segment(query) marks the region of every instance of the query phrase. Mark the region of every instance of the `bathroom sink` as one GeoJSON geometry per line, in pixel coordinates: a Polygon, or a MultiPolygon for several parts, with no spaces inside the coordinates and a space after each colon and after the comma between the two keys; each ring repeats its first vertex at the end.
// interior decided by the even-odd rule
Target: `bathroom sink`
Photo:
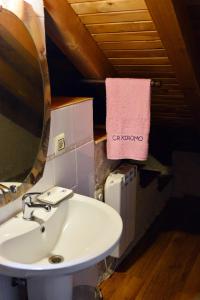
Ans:
{"type": "Polygon", "coordinates": [[[57,208],[52,208],[51,212],[47,212],[40,210],[35,210],[34,214],[37,218],[36,221],[27,221],[22,218],[22,213],[19,214],[0,226],[0,274],[15,277],[29,278],[36,276],[68,275],[92,266],[103,259],[113,251],[117,244],[120,238],[122,230],[122,223],[121,218],[115,210],[106,204],[91,198],[74,193],[72,197],[61,202],[57,208]]]}

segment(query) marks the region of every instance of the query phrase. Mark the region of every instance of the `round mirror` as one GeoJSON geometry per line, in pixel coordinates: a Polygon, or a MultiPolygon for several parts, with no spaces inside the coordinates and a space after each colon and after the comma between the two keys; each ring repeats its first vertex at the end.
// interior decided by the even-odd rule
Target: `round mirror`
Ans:
{"type": "Polygon", "coordinates": [[[5,9],[0,10],[0,139],[1,143],[0,152],[0,187],[2,192],[2,186],[15,184],[20,186],[14,198],[18,197],[20,193],[24,192],[41,177],[43,170],[45,159],[46,151],[43,147],[41,156],[41,150],[45,138],[44,133],[47,134],[46,125],[46,105],[45,98],[46,93],[44,86],[43,74],[48,74],[42,69],[41,64],[46,65],[41,62],[34,42],[29,32],[23,22],[15,15],[5,9]],[[25,184],[22,189],[22,183],[25,184]]]}

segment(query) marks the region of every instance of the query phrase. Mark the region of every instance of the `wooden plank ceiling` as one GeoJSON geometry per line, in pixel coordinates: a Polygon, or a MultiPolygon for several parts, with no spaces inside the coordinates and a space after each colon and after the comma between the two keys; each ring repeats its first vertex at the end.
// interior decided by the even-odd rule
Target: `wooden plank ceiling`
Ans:
{"type": "Polygon", "coordinates": [[[95,41],[118,72],[119,76],[124,77],[151,78],[157,81],[161,81],[161,88],[157,87],[153,88],[152,97],[152,115],[154,122],[164,123],[168,122],[179,125],[190,124],[192,116],[190,106],[185,102],[183,93],[177,80],[175,72],[166,52],[144,0],[102,0],[98,1],[88,0],[68,0],[74,10],[91,34],[95,41]]]}
{"type": "Polygon", "coordinates": [[[66,0],[71,6],[74,11],[81,21],[85,26],[94,40],[117,72],[119,77],[150,78],[161,83],[161,87],[154,87],[152,93],[152,116],[154,123],[176,125],[180,126],[192,124],[192,115],[189,103],[185,100],[183,91],[176,77],[176,74],[161,40],[158,32],[144,0],[66,0]]]}

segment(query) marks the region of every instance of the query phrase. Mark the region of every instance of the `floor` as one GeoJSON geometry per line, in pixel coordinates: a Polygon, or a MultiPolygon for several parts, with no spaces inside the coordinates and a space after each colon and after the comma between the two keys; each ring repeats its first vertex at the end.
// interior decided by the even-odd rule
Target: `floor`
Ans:
{"type": "Polygon", "coordinates": [[[137,246],[124,261],[112,276],[102,284],[101,289],[103,294],[104,300],[200,300],[200,198],[187,197],[179,200],[175,199],[171,199],[168,206],[152,226],[146,235],[137,246]]]}

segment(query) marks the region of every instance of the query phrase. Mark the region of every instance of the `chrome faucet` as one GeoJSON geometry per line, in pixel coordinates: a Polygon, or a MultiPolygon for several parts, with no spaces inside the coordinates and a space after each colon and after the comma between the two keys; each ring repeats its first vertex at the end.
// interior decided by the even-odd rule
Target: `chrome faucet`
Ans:
{"type": "Polygon", "coordinates": [[[36,203],[32,201],[32,196],[41,194],[39,193],[27,193],[22,197],[23,205],[23,218],[26,220],[33,220],[34,218],[33,214],[35,209],[40,208],[44,209],[48,212],[51,211],[51,205],[48,204],[36,203]]]}
{"type": "Polygon", "coordinates": [[[14,193],[18,192],[17,191],[17,187],[14,185],[7,186],[1,183],[0,184],[0,193],[1,191],[0,196],[0,200],[2,196],[5,201],[7,196],[7,195],[9,192],[14,193]]]}
{"type": "Polygon", "coordinates": [[[10,185],[10,187],[5,186],[4,184],[0,183],[0,190],[2,193],[4,195],[9,192],[16,193],[17,191],[17,187],[14,185],[10,185]]]}

